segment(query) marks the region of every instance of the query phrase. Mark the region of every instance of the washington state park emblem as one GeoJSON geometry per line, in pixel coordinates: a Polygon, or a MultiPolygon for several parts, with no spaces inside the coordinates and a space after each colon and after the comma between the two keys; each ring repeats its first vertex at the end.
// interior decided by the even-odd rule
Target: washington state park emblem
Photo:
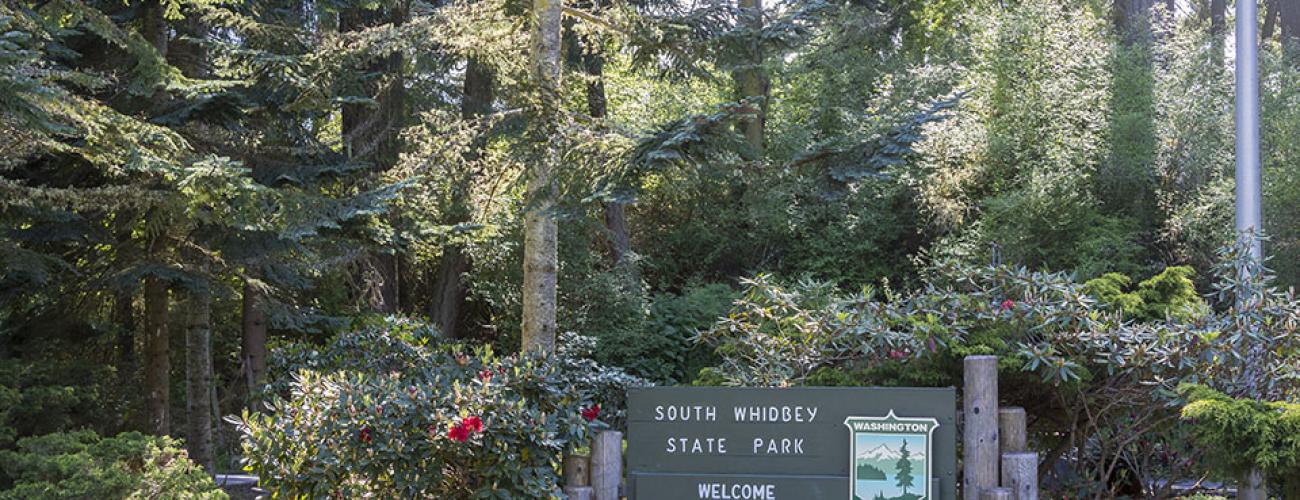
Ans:
{"type": "Polygon", "coordinates": [[[928,500],[932,498],[931,486],[932,472],[932,433],[939,425],[935,418],[900,418],[891,410],[886,417],[847,417],[844,424],[850,429],[850,500],[928,500]]]}

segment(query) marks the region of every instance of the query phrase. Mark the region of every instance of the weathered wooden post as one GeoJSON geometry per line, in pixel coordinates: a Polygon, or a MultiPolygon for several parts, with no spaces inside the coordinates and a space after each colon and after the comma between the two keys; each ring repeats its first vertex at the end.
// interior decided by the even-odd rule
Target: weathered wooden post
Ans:
{"type": "Polygon", "coordinates": [[[590,486],[566,486],[563,491],[567,498],[567,500],[594,500],[594,489],[590,486]]]}
{"type": "Polygon", "coordinates": [[[622,477],[622,465],[623,437],[620,431],[604,430],[596,433],[592,439],[590,465],[591,486],[594,491],[594,500],[619,500],[619,489],[622,477]]]}
{"type": "Polygon", "coordinates": [[[978,500],[982,489],[998,487],[998,376],[996,355],[966,356],[964,363],[963,391],[964,395],[963,415],[964,423],[963,450],[963,499],[968,500],[978,500]]]}
{"type": "Polygon", "coordinates": [[[588,455],[572,454],[566,454],[563,463],[563,475],[565,484],[564,491],[569,500],[594,500],[594,491],[590,484],[589,470],[590,462],[588,455]]]}
{"type": "Polygon", "coordinates": [[[1038,454],[1034,452],[1010,452],[1002,454],[1002,470],[1001,474],[1002,486],[1012,490],[1014,500],[1037,500],[1038,494],[1037,470],[1038,466],[1038,454]]]}
{"type": "Polygon", "coordinates": [[[1027,444],[1027,418],[1024,408],[1018,407],[1007,407],[998,409],[999,439],[1000,453],[1028,451],[1027,444]]]}
{"type": "Polygon", "coordinates": [[[1245,474],[1242,481],[1239,485],[1237,498],[1240,500],[1265,500],[1268,498],[1267,485],[1264,474],[1258,469],[1252,469],[1245,474]]]}
{"type": "Polygon", "coordinates": [[[1009,488],[1001,487],[997,487],[995,488],[987,488],[981,491],[978,500],[1012,500],[1013,496],[1012,492],[1009,488]]]}

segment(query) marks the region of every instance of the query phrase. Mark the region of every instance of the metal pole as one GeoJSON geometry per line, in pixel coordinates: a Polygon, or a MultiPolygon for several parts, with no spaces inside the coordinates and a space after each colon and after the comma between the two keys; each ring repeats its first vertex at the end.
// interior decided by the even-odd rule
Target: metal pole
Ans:
{"type": "MultiPolygon", "coordinates": [[[[1235,153],[1236,237],[1248,239],[1250,259],[1254,265],[1238,269],[1239,279],[1248,279],[1247,273],[1263,262],[1261,235],[1262,225],[1259,120],[1259,91],[1257,57],[1257,8],[1255,0],[1238,0],[1236,4],[1235,139],[1235,153]]],[[[1247,397],[1255,398],[1260,376],[1259,363],[1264,347],[1257,338],[1250,336],[1245,339],[1245,367],[1241,375],[1242,389],[1247,397]]],[[[1244,307],[1247,297],[1237,297],[1238,305],[1244,307]]]]}
{"type": "MultiPolygon", "coordinates": [[[[1235,158],[1236,162],[1235,180],[1236,208],[1236,229],[1239,234],[1253,230],[1256,234],[1262,229],[1261,182],[1259,152],[1259,91],[1257,61],[1257,7],[1255,1],[1236,1],[1236,83],[1235,108],[1236,130],[1235,158]]],[[[1257,239],[1251,245],[1252,256],[1257,259],[1262,258],[1262,249],[1257,239]]]]}
{"type": "MultiPolygon", "coordinates": [[[[1236,138],[1235,159],[1236,229],[1239,237],[1249,235],[1251,256],[1257,263],[1262,262],[1262,246],[1258,236],[1262,228],[1261,183],[1259,152],[1259,92],[1257,58],[1257,6],[1255,0],[1236,0],[1236,87],[1235,100],[1236,138]]],[[[1262,472],[1256,467],[1245,474],[1238,486],[1238,498],[1242,500],[1263,500],[1267,498],[1267,489],[1262,472]]],[[[1252,393],[1258,383],[1259,371],[1251,367],[1247,370],[1245,382],[1252,393]]],[[[1247,363],[1253,366],[1258,360],[1257,351],[1262,348],[1255,339],[1248,348],[1247,363]]]]}

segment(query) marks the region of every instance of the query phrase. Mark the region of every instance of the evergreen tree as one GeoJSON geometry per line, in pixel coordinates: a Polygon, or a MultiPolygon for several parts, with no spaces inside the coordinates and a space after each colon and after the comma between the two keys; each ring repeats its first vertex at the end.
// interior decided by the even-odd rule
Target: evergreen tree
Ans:
{"type": "MultiPolygon", "coordinates": [[[[4,281],[32,288],[33,294],[2,297],[10,318],[54,316],[93,322],[93,303],[110,300],[126,305],[113,318],[132,325],[130,301],[142,284],[145,404],[141,426],[158,435],[172,432],[170,324],[211,325],[211,318],[168,318],[173,291],[203,303],[226,292],[232,276],[274,292],[276,286],[305,288],[309,277],[332,267],[327,253],[347,246],[349,227],[368,224],[397,187],[387,185],[351,193],[338,189],[341,180],[358,171],[310,147],[309,134],[291,135],[314,117],[280,110],[290,76],[265,70],[268,58],[280,64],[295,60],[262,52],[259,44],[294,47],[293,43],[267,43],[258,20],[242,17],[241,6],[200,2],[144,2],[130,7],[119,3],[23,2],[0,5],[0,23],[8,26],[11,41],[0,52],[13,85],[0,85],[4,106],[0,129],[30,139],[21,149],[7,151],[0,179],[5,191],[0,216],[6,230],[0,250],[4,281]],[[213,37],[214,26],[226,31],[241,37],[213,37]]],[[[209,327],[184,329],[194,333],[187,355],[190,406],[201,412],[214,393],[209,327]]],[[[277,316],[279,326],[309,325],[308,307],[277,316]]],[[[202,430],[191,430],[189,444],[201,448],[192,456],[206,462],[202,430]]],[[[190,416],[194,429],[211,429],[211,421],[190,416]]],[[[266,313],[264,301],[252,300],[250,309],[266,313]]],[[[40,322],[17,320],[38,328],[40,322]]]]}
{"type": "Polygon", "coordinates": [[[901,488],[905,496],[908,492],[908,490],[912,485],[913,480],[912,471],[912,463],[910,459],[910,453],[907,447],[907,441],[905,438],[900,449],[900,457],[896,464],[896,474],[897,486],[901,488]]]}

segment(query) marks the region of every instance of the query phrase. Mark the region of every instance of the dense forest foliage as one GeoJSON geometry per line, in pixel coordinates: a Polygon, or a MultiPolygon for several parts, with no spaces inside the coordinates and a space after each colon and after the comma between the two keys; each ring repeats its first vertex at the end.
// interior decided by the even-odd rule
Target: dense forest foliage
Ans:
{"type": "MultiPolygon", "coordinates": [[[[955,354],[1011,348],[987,338],[965,343],[915,330],[915,310],[897,313],[911,340],[888,347],[885,363],[803,352],[789,344],[753,356],[778,356],[790,369],[735,365],[775,309],[813,325],[847,320],[818,316],[839,307],[933,307],[942,318],[935,282],[1018,283],[970,293],[989,304],[1038,298],[1032,287],[1092,297],[1135,322],[1194,318],[1232,302],[1206,301],[1233,230],[1233,17],[1227,0],[858,0],[524,1],[510,0],[6,0],[0,4],[0,399],[0,487],[52,492],[20,464],[47,439],[86,459],[121,460],[117,442],[146,443],[165,459],[183,437],[190,458],[209,471],[237,471],[247,450],[264,468],[299,451],[248,444],[223,416],[274,408],[270,394],[288,394],[296,369],[360,362],[411,378],[370,382],[369,392],[439,384],[505,363],[522,376],[474,403],[507,409],[554,384],[589,384],[588,396],[628,383],[949,384],[953,360],[902,374],[892,362],[942,343],[955,354]],[[554,374],[513,353],[557,348],[569,367],[554,374]],[[990,264],[1025,274],[952,278],[990,264]],[[473,361],[429,346],[440,341],[473,347],[473,361]]],[[[1300,284],[1300,1],[1260,0],[1260,79],[1266,251],[1281,288],[1300,284]]],[[[142,487],[125,478],[109,496],[172,481],[204,483],[187,465],[152,456],[159,468],[142,487]]],[[[539,396],[543,412],[592,399],[539,396]]],[[[242,420],[243,430],[290,425],[256,415],[242,420]]],[[[544,479],[510,477],[528,491],[547,491],[544,479]]],[[[1061,307],[1044,315],[1076,318],[1092,310],[1061,307]]],[[[438,447],[429,460],[468,460],[438,447]]],[[[537,449],[525,429],[510,437],[537,449]]]]}

